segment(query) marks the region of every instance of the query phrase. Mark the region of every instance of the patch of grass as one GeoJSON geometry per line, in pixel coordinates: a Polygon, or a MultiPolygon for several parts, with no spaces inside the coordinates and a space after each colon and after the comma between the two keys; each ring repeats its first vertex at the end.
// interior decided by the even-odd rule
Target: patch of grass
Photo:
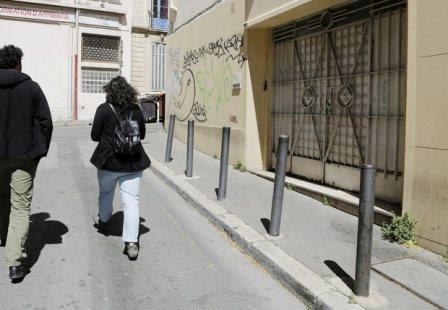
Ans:
{"type": "Polygon", "coordinates": [[[349,298],[349,299],[348,303],[351,304],[357,304],[356,297],[355,299],[354,295],[350,295],[349,298]]]}
{"type": "Polygon", "coordinates": [[[394,216],[390,224],[384,224],[382,228],[382,233],[384,238],[389,240],[392,242],[396,242],[400,244],[408,244],[415,245],[414,234],[414,228],[416,224],[416,221],[410,218],[410,216],[406,213],[402,216],[394,216]]]}
{"type": "Polygon", "coordinates": [[[443,256],[442,259],[445,263],[448,263],[448,256],[443,256]]]}
{"type": "Polygon", "coordinates": [[[239,170],[241,172],[245,172],[246,170],[245,166],[243,165],[241,161],[238,161],[236,165],[235,164],[234,169],[239,170]]]}
{"type": "Polygon", "coordinates": [[[217,155],[215,155],[217,154],[213,155],[213,159],[217,159],[217,155]]]}
{"type": "Polygon", "coordinates": [[[405,242],[404,245],[409,248],[420,248],[420,247],[416,241],[414,240],[409,240],[405,242]]]}
{"type": "Polygon", "coordinates": [[[290,183],[286,183],[286,186],[284,186],[288,189],[287,190],[295,191],[295,186],[294,185],[290,183]]]}
{"type": "Polygon", "coordinates": [[[330,206],[330,204],[327,197],[324,195],[322,201],[323,205],[326,206],[330,206]]]}

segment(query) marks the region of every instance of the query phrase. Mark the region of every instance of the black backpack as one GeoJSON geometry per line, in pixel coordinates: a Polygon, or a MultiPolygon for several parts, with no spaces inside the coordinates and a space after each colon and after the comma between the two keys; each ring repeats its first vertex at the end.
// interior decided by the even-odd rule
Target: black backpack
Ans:
{"type": "Polygon", "coordinates": [[[141,142],[139,125],[137,121],[132,120],[133,113],[132,109],[130,115],[126,119],[122,119],[111,104],[109,104],[113,112],[118,120],[118,124],[115,126],[113,136],[109,138],[113,148],[115,154],[121,157],[126,157],[134,155],[139,155],[141,152],[141,147],[140,142],[141,142]]]}

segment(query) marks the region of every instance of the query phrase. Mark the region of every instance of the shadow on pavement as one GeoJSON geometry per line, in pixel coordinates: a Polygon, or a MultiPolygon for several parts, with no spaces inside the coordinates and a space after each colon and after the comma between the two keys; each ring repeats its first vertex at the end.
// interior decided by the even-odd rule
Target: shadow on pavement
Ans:
{"type": "Polygon", "coordinates": [[[269,233],[270,221],[270,219],[265,218],[261,218],[260,221],[264,227],[267,233],[269,233]]]}
{"type": "Polygon", "coordinates": [[[329,260],[325,260],[324,263],[331,271],[347,285],[347,287],[354,291],[354,279],[339,266],[335,261],[329,260]]]}
{"type": "Polygon", "coordinates": [[[60,221],[48,220],[50,218],[50,214],[45,212],[40,213],[32,214],[30,217],[30,224],[27,242],[27,258],[26,262],[30,269],[36,264],[44,247],[48,244],[62,244],[62,236],[68,232],[68,227],[60,221]]]}
{"type": "MultiPolygon", "coordinates": [[[[108,230],[106,234],[103,235],[110,236],[121,237],[123,232],[123,220],[124,216],[122,211],[121,211],[114,213],[108,223],[108,230]]],[[[148,233],[151,229],[141,223],[147,222],[144,218],[140,217],[139,236],[139,237],[144,234],[148,233]]]]}

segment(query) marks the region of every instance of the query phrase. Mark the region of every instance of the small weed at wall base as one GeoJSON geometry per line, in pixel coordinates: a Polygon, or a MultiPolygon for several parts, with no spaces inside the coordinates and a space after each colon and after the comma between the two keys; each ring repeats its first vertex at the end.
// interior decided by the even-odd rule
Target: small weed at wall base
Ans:
{"type": "Polygon", "coordinates": [[[236,165],[235,164],[234,169],[239,170],[241,172],[245,172],[246,170],[245,166],[243,165],[241,161],[238,161],[236,165]]]}
{"type": "Polygon", "coordinates": [[[407,213],[402,216],[394,216],[390,224],[384,224],[382,229],[382,233],[384,238],[390,240],[391,242],[395,242],[406,245],[412,246],[416,245],[414,238],[414,228],[416,224],[415,220],[411,219],[407,213]]]}
{"type": "Polygon", "coordinates": [[[295,186],[289,183],[287,183],[286,186],[287,189],[293,191],[295,190],[295,186]]]}
{"type": "Polygon", "coordinates": [[[352,295],[350,295],[348,303],[351,304],[357,304],[357,302],[354,296],[352,295]]]}
{"type": "Polygon", "coordinates": [[[448,256],[443,256],[443,259],[442,260],[446,263],[448,263],[448,256]]]}

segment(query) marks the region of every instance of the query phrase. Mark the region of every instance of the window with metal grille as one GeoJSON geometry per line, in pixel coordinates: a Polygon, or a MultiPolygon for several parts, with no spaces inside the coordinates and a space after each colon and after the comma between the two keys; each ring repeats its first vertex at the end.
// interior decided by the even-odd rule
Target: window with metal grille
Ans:
{"type": "Polygon", "coordinates": [[[119,69],[95,68],[83,67],[82,70],[81,89],[82,93],[97,94],[104,93],[103,86],[107,84],[111,79],[119,75],[119,69]]]}
{"type": "Polygon", "coordinates": [[[164,75],[165,53],[165,44],[161,43],[154,42],[152,45],[152,91],[160,91],[164,89],[164,75]]]}
{"type": "Polygon", "coordinates": [[[115,37],[103,36],[88,34],[83,34],[82,39],[82,56],[81,60],[87,62],[117,63],[120,63],[120,37],[115,37]]]}

